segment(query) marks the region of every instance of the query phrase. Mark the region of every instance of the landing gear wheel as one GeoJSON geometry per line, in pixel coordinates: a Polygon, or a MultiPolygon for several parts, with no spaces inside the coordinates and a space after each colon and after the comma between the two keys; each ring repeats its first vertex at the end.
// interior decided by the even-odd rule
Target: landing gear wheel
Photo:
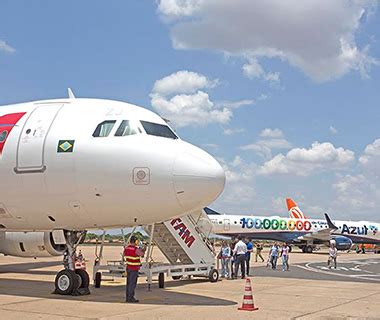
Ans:
{"type": "Polygon", "coordinates": [[[79,282],[78,275],[73,271],[68,269],[64,269],[58,273],[55,279],[55,293],[63,295],[70,295],[76,290],[79,288],[79,282]]]}
{"type": "Polygon", "coordinates": [[[81,280],[80,283],[79,288],[88,288],[90,283],[90,279],[88,274],[85,270],[81,269],[78,269],[75,271],[78,276],[79,276],[81,280]]]}
{"type": "Polygon", "coordinates": [[[307,246],[305,249],[306,253],[312,253],[313,251],[313,247],[311,246],[307,246]]]}
{"type": "Polygon", "coordinates": [[[289,246],[289,253],[293,252],[292,251],[292,246],[289,246]]]}
{"type": "Polygon", "coordinates": [[[164,288],[165,286],[165,274],[163,273],[159,273],[158,281],[159,285],[159,288],[164,288]]]}
{"type": "Polygon", "coordinates": [[[208,277],[209,277],[210,282],[217,282],[219,278],[219,275],[218,270],[214,269],[213,268],[210,272],[208,277]]]}
{"type": "Polygon", "coordinates": [[[302,247],[302,252],[305,253],[306,253],[306,247],[302,247]]]}
{"type": "Polygon", "coordinates": [[[96,272],[95,276],[94,283],[95,288],[100,288],[101,284],[101,280],[102,276],[100,272],[96,272]]]}
{"type": "Polygon", "coordinates": [[[172,276],[172,279],[175,280],[179,280],[183,277],[181,276],[172,276]]]}

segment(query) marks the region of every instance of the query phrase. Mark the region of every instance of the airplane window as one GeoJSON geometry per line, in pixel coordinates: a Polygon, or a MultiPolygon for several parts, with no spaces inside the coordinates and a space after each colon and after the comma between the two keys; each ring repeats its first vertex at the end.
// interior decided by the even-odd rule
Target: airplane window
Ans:
{"type": "Polygon", "coordinates": [[[108,136],[112,130],[116,122],[116,120],[108,120],[101,122],[96,128],[93,134],[93,137],[108,137],[108,136]]]}
{"type": "Polygon", "coordinates": [[[115,134],[115,136],[125,136],[132,135],[136,134],[141,133],[141,129],[139,128],[137,124],[132,121],[127,120],[123,120],[120,125],[115,134]]]}
{"type": "Polygon", "coordinates": [[[145,121],[141,121],[141,123],[145,130],[148,135],[152,135],[162,137],[174,139],[178,139],[178,138],[175,134],[168,126],[160,124],[145,121]]]}

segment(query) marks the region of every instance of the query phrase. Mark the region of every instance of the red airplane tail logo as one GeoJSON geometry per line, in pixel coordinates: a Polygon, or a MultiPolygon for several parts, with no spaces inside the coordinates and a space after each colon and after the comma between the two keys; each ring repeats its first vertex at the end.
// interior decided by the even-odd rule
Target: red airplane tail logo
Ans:
{"type": "Polygon", "coordinates": [[[9,135],[14,127],[17,123],[25,114],[25,112],[21,112],[23,113],[14,113],[5,115],[0,117],[0,155],[2,154],[4,147],[5,144],[9,135]]]}
{"type": "Polygon", "coordinates": [[[290,217],[296,219],[308,219],[306,216],[293,200],[291,198],[287,198],[286,200],[287,206],[289,213],[290,217]]]}

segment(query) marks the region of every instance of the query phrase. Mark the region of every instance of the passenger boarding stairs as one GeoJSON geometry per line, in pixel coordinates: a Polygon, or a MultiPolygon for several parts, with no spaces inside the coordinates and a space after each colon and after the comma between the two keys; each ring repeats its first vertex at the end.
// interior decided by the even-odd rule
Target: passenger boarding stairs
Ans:
{"type": "Polygon", "coordinates": [[[212,229],[212,225],[207,215],[203,211],[178,218],[145,227],[144,229],[151,237],[153,229],[153,235],[152,240],[161,251],[170,263],[174,265],[185,264],[211,264],[215,262],[215,253],[212,244],[209,242],[208,237],[212,229]]]}

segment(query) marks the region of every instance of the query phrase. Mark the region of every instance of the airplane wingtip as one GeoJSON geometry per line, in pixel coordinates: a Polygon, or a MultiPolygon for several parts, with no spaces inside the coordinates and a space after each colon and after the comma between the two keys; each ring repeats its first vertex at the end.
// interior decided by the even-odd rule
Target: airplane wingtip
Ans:
{"type": "Polygon", "coordinates": [[[76,98],[71,88],[68,88],[67,91],[68,91],[68,95],[70,99],[75,99],[76,98]]]}

